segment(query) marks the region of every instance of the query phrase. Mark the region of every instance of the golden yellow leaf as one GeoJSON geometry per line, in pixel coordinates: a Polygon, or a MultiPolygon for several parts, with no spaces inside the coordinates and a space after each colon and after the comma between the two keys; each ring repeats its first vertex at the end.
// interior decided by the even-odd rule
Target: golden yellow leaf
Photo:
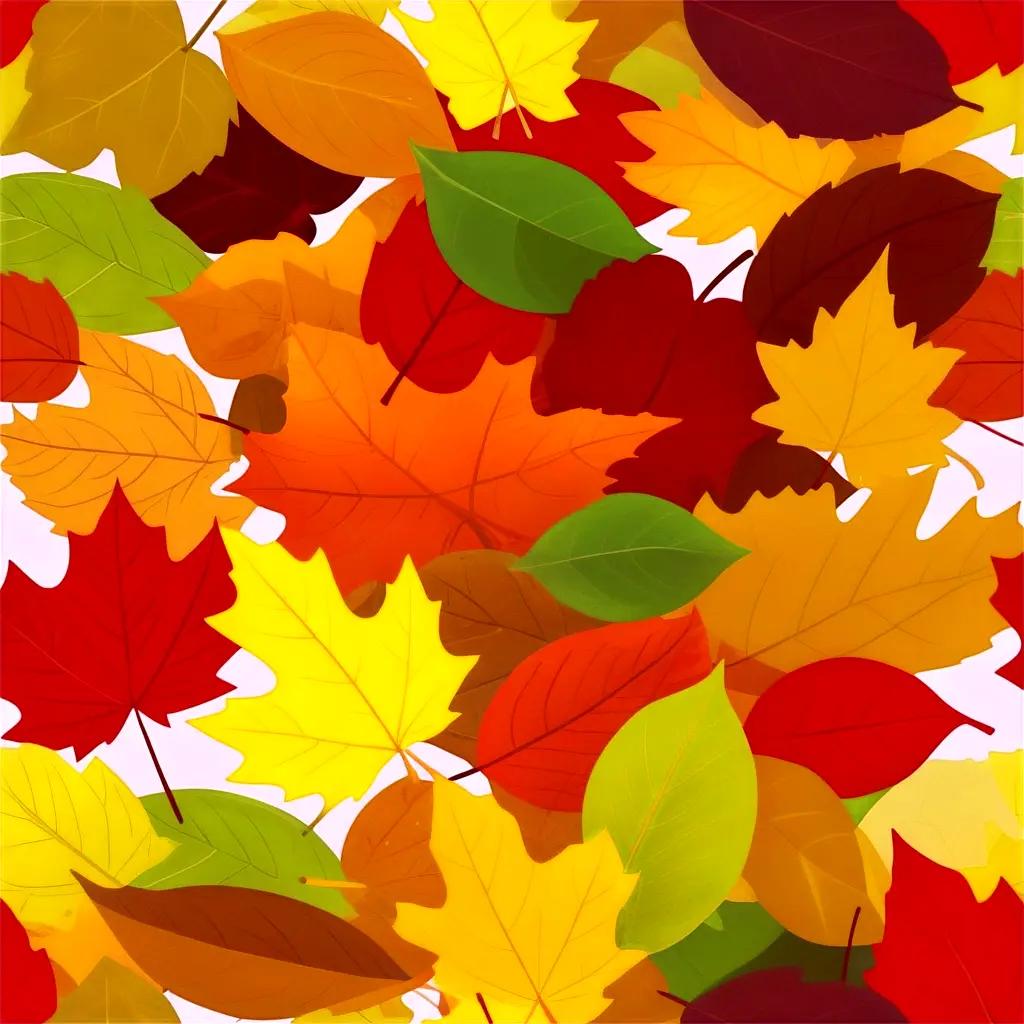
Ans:
{"type": "Polygon", "coordinates": [[[168,552],[179,560],[205,537],[214,521],[240,526],[254,506],[248,499],[213,494],[210,488],[234,462],[230,427],[203,417],[214,416],[214,407],[200,379],[179,360],[115,336],[82,331],[79,352],[90,393],[89,405],[81,408],[41,404],[35,421],[15,412],[14,422],[2,429],[8,453],[3,465],[31,508],[53,521],[57,533],[91,533],[117,480],[146,524],[166,526],[168,552]]]}
{"type": "Polygon", "coordinates": [[[239,101],[263,126],[292,149],[322,165],[344,173],[366,176],[393,177],[418,171],[409,143],[436,148],[453,149],[450,131],[431,83],[413,53],[369,20],[333,10],[305,15],[297,20],[278,21],[239,33],[219,33],[225,71],[239,101]]]}
{"type": "Polygon", "coordinates": [[[330,11],[340,12],[359,17],[379,25],[383,20],[394,0],[258,0],[219,30],[218,35],[238,33],[276,22],[289,20],[309,14],[330,11]]]}
{"type": "Polygon", "coordinates": [[[856,827],[838,796],[817,776],[805,767],[769,757],[755,757],[758,781],[758,818],[744,874],[764,908],[791,932],[808,941],[826,945],[846,945],[854,915],[861,908],[853,943],[861,946],[881,940],[882,920],[868,881],[868,873],[877,878],[878,864],[866,867],[865,859],[879,860],[871,844],[858,842],[856,827]]]}
{"type": "Polygon", "coordinates": [[[26,74],[31,58],[31,44],[28,44],[15,60],[0,70],[0,143],[3,143],[19,116],[28,99],[29,95],[25,87],[26,74]]]}
{"type": "Polygon", "coordinates": [[[554,16],[549,0],[434,0],[432,21],[423,21],[398,11],[398,16],[415,48],[428,59],[427,71],[436,88],[449,97],[449,109],[461,128],[471,129],[513,109],[526,110],[544,121],[557,121],[577,114],[564,91],[579,78],[572,65],[597,22],[567,22],[554,16]]]}
{"type": "Polygon", "coordinates": [[[186,39],[178,5],[170,0],[80,0],[45,4],[33,20],[32,57],[25,80],[31,97],[3,146],[4,153],[28,151],[65,170],[75,170],[93,161],[105,147],[114,151],[121,185],[134,185],[150,196],[169,190],[191,172],[199,172],[226,147],[228,120],[236,117],[236,101],[217,63],[194,49],[185,49],[186,39]]]}
{"type": "Polygon", "coordinates": [[[1005,76],[1001,75],[998,66],[994,65],[974,79],[955,86],[954,91],[963,99],[981,106],[982,111],[959,106],[940,117],[906,133],[900,153],[900,164],[904,170],[920,167],[968,142],[1011,125],[1015,125],[1016,139],[1012,152],[1017,153],[1024,151],[1024,65],[1005,76]]]}
{"type": "Polygon", "coordinates": [[[484,996],[496,1024],[592,1020],[610,1004],[603,990],[645,957],[641,951],[615,948],[615,919],[634,888],[635,877],[624,874],[616,848],[607,833],[568,848],[542,865],[527,856],[516,821],[489,796],[475,797],[450,782],[437,781],[435,787],[431,850],[448,887],[444,907],[433,909],[400,903],[395,929],[406,939],[438,953],[435,982],[447,994],[472,1005],[478,992],[484,996]]]}
{"type": "Polygon", "coordinates": [[[892,863],[892,830],[918,851],[935,862],[965,874],[978,901],[987,900],[1003,877],[1024,899],[1024,807],[1020,782],[1024,774],[1024,751],[1008,753],[992,752],[985,761],[927,761],[912,775],[895,786],[867,813],[860,826],[888,865],[892,863]]]}
{"type": "Polygon", "coordinates": [[[226,710],[191,723],[210,736],[243,752],[245,759],[232,780],[280,785],[288,799],[316,793],[324,797],[327,811],[347,797],[361,797],[392,756],[439,733],[457,716],[448,707],[476,657],[450,655],[438,639],[440,603],[428,600],[411,561],[407,559],[376,616],[363,619],[348,609],[338,592],[328,561],[321,550],[306,562],[296,560],[279,544],[259,545],[233,531],[223,531],[238,597],[233,607],[207,620],[212,626],[268,665],[277,675],[274,690],[258,697],[228,699],[226,710]]]}
{"type": "Polygon", "coordinates": [[[622,121],[631,133],[655,152],[643,163],[624,163],[626,180],[636,187],[675,206],[691,211],[685,221],[671,229],[669,234],[696,237],[701,244],[723,241],[747,226],[752,226],[761,242],[783,214],[789,213],[823,184],[840,180],[854,156],[846,142],[835,141],[822,148],[811,138],[790,139],[775,123],[753,128],[739,120],[705,89],[699,98],[680,96],[678,108],[662,111],[638,111],[622,115],[622,121]]]}
{"type": "Polygon", "coordinates": [[[967,152],[956,150],[937,157],[926,164],[925,168],[954,177],[981,191],[1000,194],[1008,176],[986,161],[967,152]]]}
{"type": "Polygon", "coordinates": [[[928,405],[928,399],[963,352],[949,348],[937,348],[927,342],[915,347],[915,324],[897,327],[894,321],[894,300],[888,284],[888,247],[862,282],[856,287],[833,318],[824,308],[818,311],[811,344],[806,348],[793,341],[786,347],[759,342],[757,356],[779,400],[761,407],[752,418],[782,431],[781,442],[828,453],[828,461],[841,452],[849,480],[857,486],[873,486],[888,477],[901,475],[912,467],[945,462],[945,440],[961,423],[951,411],[928,405]]]}
{"type": "Polygon", "coordinates": [[[990,556],[1010,557],[1020,551],[1021,537],[1014,508],[994,518],[981,518],[974,503],[970,503],[933,537],[917,540],[916,529],[930,497],[935,471],[891,481],[873,493],[856,515],[845,524],[839,520],[829,486],[800,496],[787,489],[772,499],[756,493],[743,510],[735,515],[723,514],[708,497],[697,506],[696,515],[708,526],[751,552],[724,572],[696,601],[710,634],[736,650],[728,671],[731,686],[737,686],[737,674],[756,660],[785,672],[820,659],[853,655],[875,659],[914,672],[956,664],[965,657],[988,648],[991,637],[1006,625],[988,602],[997,584],[990,556]]]}
{"type": "Polygon", "coordinates": [[[107,1024],[178,1024],[179,1018],[159,986],[152,981],[144,980],[135,972],[108,958],[103,958],[76,989],[61,999],[57,1011],[49,1020],[55,1024],[78,1024],[100,1022],[107,1024]]]}

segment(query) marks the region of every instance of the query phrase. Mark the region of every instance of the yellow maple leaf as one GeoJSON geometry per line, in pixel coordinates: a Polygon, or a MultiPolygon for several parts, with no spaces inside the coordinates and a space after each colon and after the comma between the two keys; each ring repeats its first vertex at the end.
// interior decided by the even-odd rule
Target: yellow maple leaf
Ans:
{"type": "Polygon", "coordinates": [[[440,603],[428,600],[411,560],[406,559],[394,584],[388,586],[380,612],[366,619],[351,612],[338,592],[328,561],[320,550],[307,561],[296,560],[279,544],[260,545],[231,530],[223,532],[239,597],[231,608],[207,620],[213,627],[266,664],[276,673],[276,688],[262,696],[229,699],[224,711],[191,723],[202,731],[244,753],[245,760],[231,777],[234,781],[280,785],[288,799],[317,793],[325,798],[325,813],[347,797],[361,797],[390,758],[415,743],[433,738],[458,717],[448,707],[477,657],[450,655],[438,638],[440,603]]]}
{"type": "Polygon", "coordinates": [[[758,493],[734,516],[721,512],[710,498],[704,498],[695,511],[700,521],[751,552],[724,572],[696,601],[709,633],[735,650],[727,668],[731,687],[743,689],[739,674],[763,663],[785,672],[824,658],[850,656],[871,658],[914,672],[947,666],[988,648],[991,637],[1006,625],[988,601],[997,583],[990,556],[1011,557],[1022,549],[1015,507],[994,518],[981,518],[972,501],[934,536],[917,540],[917,527],[931,494],[936,470],[889,481],[874,492],[852,520],[840,522],[830,486],[799,495],[788,489],[769,499],[758,493]]]}
{"type": "Polygon", "coordinates": [[[179,7],[168,0],[84,0],[74,3],[46,4],[34,18],[32,40],[33,55],[27,73],[28,103],[2,146],[5,154],[26,150],[68,171],[88,165],[106,147],[114,151],[120,183],[135,185],[152,197],[173,187],[191,172],[201,172],[213,157],[224,152],[229,119],[236,118],[236,100],[220,68],[210,58],[187,46],[179,7]]]}
{"type": "Polygon", "coordinates": [[[205,537],[214,521],[240,526],[254,506],[247,498],[212,494],[211,487],[236,461],[231,444],[232,429],[216,420],[213,405],[200,379],[179,360],[116,336],[83,331],[80,335],[81,371],[89,387],[90,401],[84,408],[40,404],[35,421],[16,412],[14,421],[2,429],[7,451],[4,468],[25,495],[26,504],[53,522],[57,533],[91,533],[117,480],[146,524],[166,526],[168,550],[172,558],[181,559],[205,537]]]}
{"type": "Polygon", "coordinates": [[[915,347],[915,325],[895,326],[894,301],[888,285],[888,247],[871,270],[846,300],[834,318],[824,308],[818,311],[811,344],[805,348],[794,342],[785,347],[764,343],[756,346],[762,366],[779,399],[755,412],[754,420],[782,430],[781,442],[827,452],[829,460],[841,452],[849,479],[857,486],[873,486],[886,477],[900,475],[912,467],[945,461],[944,440],[959,426],[959,419],[947,410],[928,405],[927,401],[963,352],[948,348],[936,348],[927,342],[915,347]]]}
{"type": "Polygon", "coordinates": [[[822,148],[813,138],[790,138],[774,123],[755,128],[742,122],[705,89],[698,98],[681,96],[675,110],[627,112],[620,118],[632,134],[655,152],[644,162],[623,164],[627,181],[636,187],[675,206],[691,211],[685,221],[671,229],[669,234],[696,237],[702,244],[723,241],[747,226],[753,226],[761,242],[783,214],[789,213],[822,185],[839,181],[853,160],[853,152],[845,142],[835,141],[822,148]]]}
{"type": "Polygon", "coordinates": [[[610,1004],[603,990],[645,956],[640,950],[619,950],[614,942],[617,915],[634,888],[636,877],[624,874],[615,845],[605,832],[582,844],[572,845],[545,863],[534,862],[526,852],[515,818],[498,806],[492,796],[475,797],[450,782],[435,782],[431,851],[447,884],[447,897],[443,907],[432,909],[406,903],[399,904],[395,929],[407,940],[438,953],[435,980],[444,992],[472,1006],[482,993],[495,1022],[525,1024],[591,1020],[610,1004]]]}
{"type": "Polygon", "coordinates": [[[449,109],[463,130],[475,127],[516,108],[528,134],[523,108],[544,121],[557,121],[577,114],[564,91],[579,78],[572,66],[597,21],[568,23],[554,15],[550,0],[434,0],[432,21],[423,21],[398,11],[398,16],[415,48],[427,58],[427,73],[435,87],[449,97],[449,109]]]}

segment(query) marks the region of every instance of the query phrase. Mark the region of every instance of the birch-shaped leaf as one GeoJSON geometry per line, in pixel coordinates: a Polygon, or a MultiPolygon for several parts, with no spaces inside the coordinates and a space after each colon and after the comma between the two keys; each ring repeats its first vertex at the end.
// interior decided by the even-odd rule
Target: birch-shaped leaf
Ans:
{"type": "Polygon", "coordinates": [[[277,686],[266,695],[229,700],[225,710],[192,723],[203,732],[243,752],[244,762],[231,779],[280,786],[288,799],[313,794],[323,796],[326,812],[346,798],[363,796],[384,764],[413,744],[432,738],[456,718],[448,707],[476,657],[449,655],[438,635],[440,603],[428,600],[410,559],[405,561],[395,583],[388,588],[381,611],[371,618],[361,618],[349,610],[339,594],[325,554],[319,551],[307,561],[298,561],[278,544],[258,545],[238,533],[224,531],[239,597],[229,610],[208,620],[213,626],[268,665],[276,673],[277,686]]]}
{"type": "Polygon", "coordinates": [[[720,665],[702,682],[647,706],[628,721],[605,748],[590,777],[584,803],[584,836],[595,836],[607,829],[621,854],[626,872],[640,872],[637,887],[619,918],[617,935],[620,945],[654,952],[666,948],[689,934],[720,904],[740,876],[753,833],[757,795],[753,760],[739,721],[724,691],[724,671],[720,665]]]}

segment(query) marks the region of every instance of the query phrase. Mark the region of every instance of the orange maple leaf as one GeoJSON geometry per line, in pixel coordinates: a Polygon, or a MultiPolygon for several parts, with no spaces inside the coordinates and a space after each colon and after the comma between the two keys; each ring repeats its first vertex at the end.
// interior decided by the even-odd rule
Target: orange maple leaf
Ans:
{"type": "Polygon", "coordinates": [[[248,435],[244,446],[251,468],[233,488],[288,518],[281,541],[296,557],[307,558],[320,546],[325,550],[343,592],[371,579],[393,580],[406,553],[420,564],[454,549],[493,548],[517,553],[526,551],[537,536],[568,513],[598,498],[607,482],[606,467],[631,454],[640,442],[672,421],[650,416],[608,416],[592,410],[574,410],[543,418],[533,410],[529,396],[534,360],[503,368],[490,357],[472,386],[454,394],[431,394],[411,385],[399,391],[387,407],[379,402],[395,371],[381,350],[349,335],[300,324],[290,336],[288,410],[286,427],[279,435],[248,435]]]}

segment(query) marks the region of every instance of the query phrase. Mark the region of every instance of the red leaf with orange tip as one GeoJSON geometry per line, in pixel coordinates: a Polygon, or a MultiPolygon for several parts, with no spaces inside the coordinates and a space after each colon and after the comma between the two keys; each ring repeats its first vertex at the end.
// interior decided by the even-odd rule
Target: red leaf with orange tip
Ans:
{"type": "Polygon", "coordinates": [[[50,1019],[57,1006],[57,992],[53,969],[46,952],[33,950],[26,931],[5,901],[0,901],[0,978],[4,979],[0,987],[0,1020],[7,1024],[40,1024],[50,1019]]]}
{"type": "MultiPolygon", "coordinates": [[[[996,610],[1016,632],[1024,645],[1024,555],[1019,555],[1014,558],[992,558],[993,565],[997,574],[998,586],[990,601],[996,610]]],[[[1024,688],[1024,646],[1011,660],[999,670],[997,673],[1019,687],[1024,688]]]]}

